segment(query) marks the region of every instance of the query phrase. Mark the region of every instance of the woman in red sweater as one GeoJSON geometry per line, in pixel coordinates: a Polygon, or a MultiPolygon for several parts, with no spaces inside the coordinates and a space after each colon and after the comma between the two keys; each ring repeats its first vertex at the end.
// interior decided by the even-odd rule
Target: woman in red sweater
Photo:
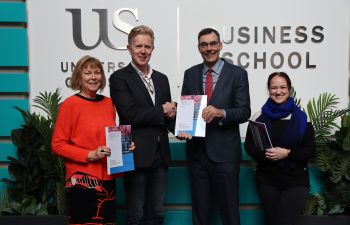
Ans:
{"type": "MultiPolygon", "coordinates": [[[[115,126],[116,112],[111,99],[102,95],[97,94],[98,91],[102,91],[106,84],[106,80],[102,65],[98,59],[88,56],[84,56],[78,62],[72,74],[70,82],[70,87],[74,90],[78,90],[78,93],[67,98],[60,106],[55,126],[52,142],[52,148],[54,152],[65,159],[66,175],[66,187],[67,217],[70,224],[116,224],[116,213],[115,204],[116,192],[114,176],[107,174],[107,164],[106,157],[110,155],[110,150],[105,141],[105,127],[110,126],[115,126]]],[[[134,147],[132,143],[132,151],[134,147]]]]}

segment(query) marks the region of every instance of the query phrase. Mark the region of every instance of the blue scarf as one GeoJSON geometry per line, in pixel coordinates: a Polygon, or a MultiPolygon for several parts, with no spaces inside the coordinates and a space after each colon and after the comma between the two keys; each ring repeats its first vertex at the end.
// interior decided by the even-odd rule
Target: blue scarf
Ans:
{"type": "Polygon", "coordinates": [[[300,109],[294,102],[293,98],[288,97],[287,101],[283,104],[277,104],[272,101],[270,97],[261,108],[262,113],[256,120],[256,121],[265,123],[270,137],[272,137],[272,121],[279,120],[286,117],[291,113],[291,118],[288,123],[287,127],[284,131],[278,143],[274,143],[279,147],[285,148],[289,149],[298,146],[301,142],[304,135],[307,123],[307,119],[306,114],[302,111],[300,109]]]}
{"type": "Polygon", "coordinates": [[[280,147],[289,148],[297,146],[301,143],[305,130],[307,122],[307,118],[305,113],[295,104],[293,98],[289,97],[285,104],[279,105],[275,103],[269,98],[262,108],[262,113],[257,119],[257,121],[265,123],[270,136],[272,135],[271,126],[271,121],[278,120],[286,117],[291,113],[291,118],[289,121],[287,128],[282,135],[279,141],[278,146],[280,147]]]}

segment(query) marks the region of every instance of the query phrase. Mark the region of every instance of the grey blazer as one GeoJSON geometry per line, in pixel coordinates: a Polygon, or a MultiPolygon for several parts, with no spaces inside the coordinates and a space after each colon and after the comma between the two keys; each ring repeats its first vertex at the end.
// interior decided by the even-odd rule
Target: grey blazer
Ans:
{"type": "MultiPolygon", "coordinates": [[[[250,104],[249,86],[247,72],[243,69],[237,66],[231,64],[225,61],[221,72],[219,78],[213,91],[213,94],[208,104],[220,109],[224,109],[226,112],[226,117],[222,121],[217,119],[208,124],[206,128],[206,138],[201,138],[195,137],[187,141],[187,155],[190,160],[196,160],[198,157],[200,152],[206,150],[209,158],[215,162],[240,162],[242,153],[241,144],[241,139],[239,129],[239,124],[246,122],[249,118],[251,113],[250,104]]],[[[204,93],[202,83],[202,73],[204,66],[203,64],[198,64],[185,71],[181,95],[203,95],[204,93]]]]}

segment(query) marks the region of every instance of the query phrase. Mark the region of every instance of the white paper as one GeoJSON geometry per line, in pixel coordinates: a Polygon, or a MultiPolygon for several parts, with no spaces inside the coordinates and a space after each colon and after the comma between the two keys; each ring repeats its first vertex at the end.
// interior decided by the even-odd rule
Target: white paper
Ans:
{"type": "Polygon", "coordinates": [[[206,124],[202,117],[202,110],[206,107],[207,103],[207,95],[188,95],[186,96],[180,96],[178,101],[177,110],[176,122],[175,129],[175,135],[177,135],[181,132],[185,132],[193,136],[198,137],[205,137],[206,128],[206,124]]]}
{"type": "Polygon", "coordinates": [[[192,130],[193,128],[193,116],[188,116],[190,115],[194,115],[194,100],[180,100],[180,98],[177,107],[176,127],[175,129],[178,130],[192,130]]]}
{"type": "Polygon", "coordinates": [[[121,131],[118,130],[117,127],[106,127],[106,144],[111,150],[111,155],[107,157],[107,170],[110,175],[109,171],[112,167],[123,166],[122,150],[121,131]]]}

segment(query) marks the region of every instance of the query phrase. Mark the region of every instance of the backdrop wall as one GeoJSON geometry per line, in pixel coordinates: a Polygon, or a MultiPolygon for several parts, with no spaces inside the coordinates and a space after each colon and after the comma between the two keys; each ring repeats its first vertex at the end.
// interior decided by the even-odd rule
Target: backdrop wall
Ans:
{"type": "MultiPolygon", "coordinates": [[[[197,34],[203,27],[214,27],[221,33],[223,43],[222,57],[246,68],[249,73],[253,110],[257,109],[266,100],[266,77],[273,71],[285,71],[290,74],[298,94],[304,102],[324,91],[332,92],[342,99],[344,107],[348,103],[349,48],[349,2],[345,0],[331,1],[310,0],[306,2],[301,0],[291,1],[270,0],[261,2],[256,0],[240,1],[212,1],[204,0],[199,3],[178,0],[168,1],[155,0],[151,1],[96,1],[70,0],[52,1],[28,0],[28,24],[31,97],[40,91],[52,90],[60,86],[65,97],[73,93],[66,88],[66,81],[72,70],[72,64],[84,54],[90,54],[99,58],[104,62],[107,75],[129,63],[130,57],[126,49],[127,41],[127,34],[133,26],[146,24],[155,30],[155,48],[151,62],[152,66],[168,75],[174,99],[180,94],[184,69],[202,61],[197,49],[197,34]]],[[[108,87],[104,93],[108,96],[108,87]]]]}
{"type": "MultiPolygon", "coordinates": [[[[29,0],[25,1],[0,2],[0,162],[0,177],[7,177],[7,155],[15,155],[15,148],[9,138],[11,130],[20,126],[22,121],[17,111],[13,110],[14,104],[27,110],[29,101],[41,91],[54,91],[57,87],[61,88],[64,98],[74,93],[65,86],[74,64],[82,55],[89,54],[103,60],[107,77],[115,70],[128,64],[131,58],[126,50],[127,34],[133,26],[145,24],[153,28],[156,36],[155,47],[151,62],[154,68],[168,75],[173,97],[175,100],[181,91],[182,77],[185,69],[202,61],[197,49],[197,34],[203,27],[214,27],[221,33],[224,46],[221,56],[247,69],[249,75],[252,111],[257,111],[267,97],[266,82],[267,76],[274,71],[285,71],[290,75],[298,95],[302,100],[303,107],[307,101],[325,91],[333,93],[341,100],[341,108],[348,105],[350,13],[350,2],[346,0],[329,1],[325,0],[266,1],[248,0],[243,2],[235,0],[211,1],[207,0],[190,2],[181,0],[163,1],[159,0],[147,1],[131,0],[126,2],[102,0],[50,1],[29,0]]],[[[170,181],[167,199],[168,211],[167,224],[182,221],[188,221],[190,217],[187,172],[184,167],[173,167],[170,171],[172,177],[184,178],[179,182],[170,181]],[[171,212],[175,205],[181,205],[181,212],[171,212]]],[[[241,177],[241,197],[242,215],[246,215],[244,224],[248,224],[262,215],[257,211],[252,214],[250,206],[258,204],[252,183],[254,172],[243,165],[241,177]]],[[[172,145],[174,160],[185,161],[183,145],[176,143],[172,145]]],[[[244,136],[246,126],[241,127],[244,136]]],[[[107,87],[104,94],[109,95],[107,87]]],[[[123,195],[120,199],[122,205],[123,195]]]]}

